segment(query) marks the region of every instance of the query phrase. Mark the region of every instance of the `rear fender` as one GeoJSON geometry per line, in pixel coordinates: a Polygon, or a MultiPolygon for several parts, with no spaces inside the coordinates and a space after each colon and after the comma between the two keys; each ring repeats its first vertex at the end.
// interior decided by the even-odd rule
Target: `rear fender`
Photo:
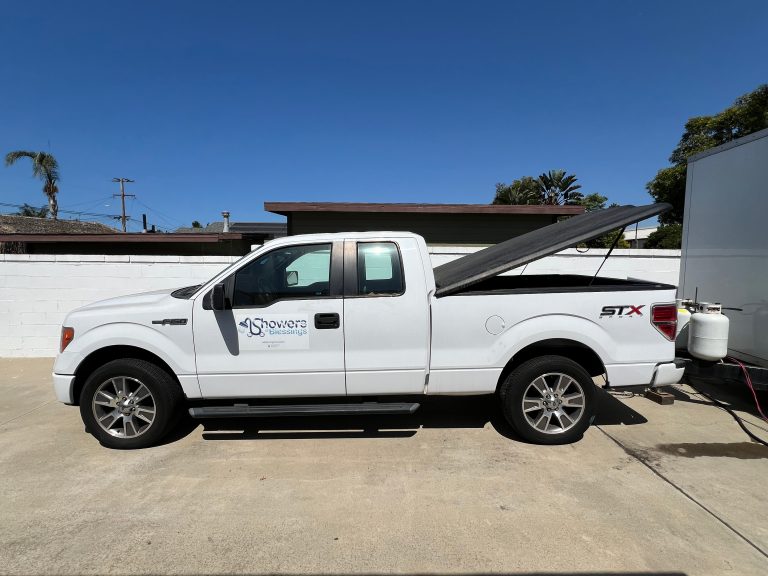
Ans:
{"type": "Polygon", "coordinates": [[[502,334],[494,346],[498,351],[498,366],[502,367],[507,365],[515,355],[528,346],[547,340],[561,339],[574,341],[587,347],[596,353],[604,365],[610,364],[615,355],[616,343],[602,327],[595,323],[581,317],[563,314],[550,314],[533,317],[516,324],[502,334]]]}

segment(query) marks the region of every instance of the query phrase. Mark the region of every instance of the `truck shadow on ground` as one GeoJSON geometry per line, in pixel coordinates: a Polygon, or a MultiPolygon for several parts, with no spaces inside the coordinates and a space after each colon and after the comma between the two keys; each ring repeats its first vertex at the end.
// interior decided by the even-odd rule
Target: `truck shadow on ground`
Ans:
{"type": "MultiPolygon", "coordinates": [[[[439,428],[484,428],[488,423],[502,436],[519,442],[525,442],[504,419],[495,395],[460,397],[422,397],[418,400],[422,406],[415,414],[404,416],[328,416],[218,419],[195,420],[186,416],[163,443],[170,443],[185,437],[202,425],[202,439],[211,441],[236,440],[324,439],[385,438],[407,438],[416,435],[420,429],[439,428]]],[[[601,389],[597,389],[599,403],[598,414],[594,423],[602,426],[643,424],[647,419],[601,389]]]]}
{"type": "MultiPolygon", "coordinates": [[[[768,437],[768,424],[761,420],[750,392],[746,385],[728,384],[697,379],[688,384],[696,391],[692,393],[678,386],[671,386],[664,389],[672,394],[677,402],[710,406],[712,410],[725,410],[700,393],[704,393],[734,410],[738,410],[750,431],[760,437],[768,437]]],[[[731,458],[744,460],[759,459],[768,459],[768,447],[746,438],[740,442],[677,443],[659,444],[655,448],[659,453],[686,458],[710,457],[731,458]]],[[[757,395],[761,405],[765,406],[768,395],[758,391],[757,395]]]]}
{"type": "MultiPolygon", "coordinates": [[[[695,392],[691,393],[677,385],[665,387],[664,390],[674,395],[677,401],[705,405],[713,405],[712,401],[699,392],[705,393],[713,398],[728,405],[732,408],[749,413],[758,418],[759,414],[756,408],[753,397],[746,383],[730,383],[720,382],[699,378],[684,382],[693,388],[695,392]]],[[[764,411],[768,400],[768,392],[757,390],[756,395],[764,411]]]]}

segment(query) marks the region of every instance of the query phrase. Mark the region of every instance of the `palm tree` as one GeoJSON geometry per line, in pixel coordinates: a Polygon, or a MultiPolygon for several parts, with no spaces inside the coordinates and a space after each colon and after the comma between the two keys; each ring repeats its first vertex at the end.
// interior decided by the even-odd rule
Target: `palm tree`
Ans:
{"type": "Polygon", "coordinates": [[[542,203],[550,205],[559,205],[557,204],[570,205],[578,204],[584,196],[576,190],[581,189],[581,185],[576,183],[577,179],[575,175],[571,174],[566,174],[565,170],[550,170],[549,172],[541,174],[538,179],[539,187],[542,194],[542,203]]]}
{"type": "Polygon", "coordinates": [[[43,181],[43,191],[48,199],[49,209],[52,219],[56,220],[58,212],[58,203],[56,197],[58,191],[57,182],[59,179],[59,171],[58,164],[54,156],[45,152],[20,151],[9,152],[6,156],[5,161],[6,166],[11,166],[18,160],[22,158],[29,158],[32,162],[33,172],[33,176],[39,178],[43,181]]]}

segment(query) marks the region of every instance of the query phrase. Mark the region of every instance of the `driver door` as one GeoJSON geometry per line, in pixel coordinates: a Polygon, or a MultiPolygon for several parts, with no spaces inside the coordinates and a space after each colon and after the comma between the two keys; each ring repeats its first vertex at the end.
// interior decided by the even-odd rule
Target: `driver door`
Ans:
{"type": "Polygon", "coordinates": [[[204,398],[226,398],[345,395],[343,323],[343,275],[342,242],[296,245],[277,247],[247,263],[230,275],[225,282],[228,310],[208,310],[206,295],[196,298],[193,315],[193,327],[199,384],[204,398]]]}

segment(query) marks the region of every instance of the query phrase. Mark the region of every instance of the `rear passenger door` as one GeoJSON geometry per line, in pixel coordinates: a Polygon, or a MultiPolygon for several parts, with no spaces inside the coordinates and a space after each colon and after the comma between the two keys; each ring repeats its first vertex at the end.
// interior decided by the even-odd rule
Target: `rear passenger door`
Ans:
{"type": "Polygon", "coordinates": [[[424,391],[428,361],[429,331],[429,312],[423,266],[416,240],[409,238],[346,241],[344,249],[344,300],[346,387],[348,395],[420,393],[424,391]]]}

